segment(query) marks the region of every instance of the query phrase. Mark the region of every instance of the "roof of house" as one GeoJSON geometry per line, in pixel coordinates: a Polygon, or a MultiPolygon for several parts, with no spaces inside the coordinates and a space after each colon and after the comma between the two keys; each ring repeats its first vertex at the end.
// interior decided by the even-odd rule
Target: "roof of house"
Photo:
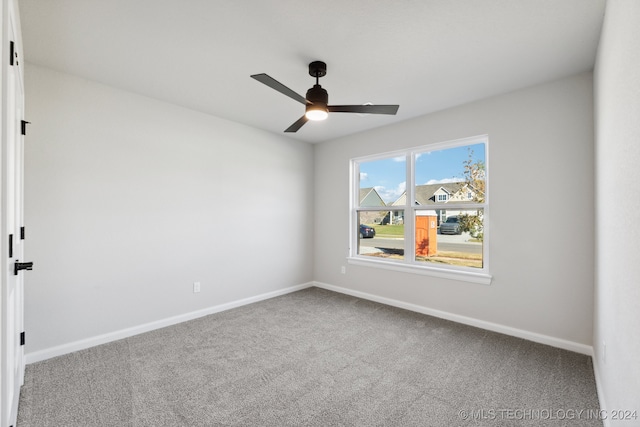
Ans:
{"type": "Polygon", "coordinates": [[[453,183],[439,184],[417,185],[416,187],[415,196],[416,202],[422,205],[436,203],[435,197],[435,193],[441,188],[449,194],[453,194],[461,189],[465,184],[464,182],[457,182],[453,183]]]}
{"type": "Polygon", "coordinates": [[[360,188],[359,195],[359,199],[361,206],[365,199],[373,197],[375,204],[367,204],[367,206],[386,206],[386,204],[379,194],[376,189],[372,187],[366,188],[360,188]]]}
{"type": "MultiPolygon", "coordinates": [[[[435,194],[441,189],[449,194],[454,194],[466,186],[466,182],[455,182],[451,183],[445,183],[433,184],[417,185],[415,192],[415,202],[420,205],[439,204],[436,200],[435,194]]],[[[391,205],[404,204],[404,197],[406,196],[406,192],[405,192],[391,205]]],[[[462,200],[460,201],[456,201],[456,203],[469,203],[472,201],[462,200]]]]}

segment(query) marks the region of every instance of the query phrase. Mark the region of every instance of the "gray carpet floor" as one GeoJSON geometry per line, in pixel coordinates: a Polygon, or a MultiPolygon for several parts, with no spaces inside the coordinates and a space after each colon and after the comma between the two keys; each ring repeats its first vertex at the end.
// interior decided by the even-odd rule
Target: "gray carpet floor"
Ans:
{"type": "Polygon", "coordinates": [[[591,357],[320,289],[312,288],[29,365],[20,397],[18,427],[63,426],[382,426],[599,426],[603,425],[593,414],[599,409],[591,357]]]}

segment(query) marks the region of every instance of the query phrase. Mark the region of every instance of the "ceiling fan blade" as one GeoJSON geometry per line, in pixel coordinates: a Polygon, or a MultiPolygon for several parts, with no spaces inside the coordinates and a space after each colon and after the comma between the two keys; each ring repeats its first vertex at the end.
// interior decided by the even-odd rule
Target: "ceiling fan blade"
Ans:
{"type": "Polygon", "coordinates": [[[266,74],[262,73],[249,76],[258,81],[295,100],[305,105],[307,104],[306,98],[298,94],[289,88],[274,79],[266,74]]]}
{"type": "Polygon", "coordinates": [[[283,132],[291,132],[289,133],[297,132],[308,120],[308,118],[304,115],[294,123],[288,128],[283,132]]]}
{"type": "Polygon", "coordinates": [[[337,105],[335,106],[327,106],[329,112],[344,112],[351,113],[374,114],[382,114],[395,115],[400,105],[337,105]]]}

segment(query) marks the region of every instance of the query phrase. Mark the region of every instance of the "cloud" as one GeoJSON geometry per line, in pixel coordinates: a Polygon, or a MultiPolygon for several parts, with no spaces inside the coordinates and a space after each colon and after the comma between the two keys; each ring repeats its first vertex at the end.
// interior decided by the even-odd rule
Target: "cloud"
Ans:
{"type": "Polygon", "coordinates": [[[396,188],[389,189],[383,186],[375,186],[374,188],[385,202],[388,203],[394,202],[396,200],[405,192],[406,188],[406,182],[400,182],[396,188]]]}
{"type": "Polygon", "coordinates": [[[465,179],[453,177],[455,178],[447,178],[438,180],[432,179],[423,184],[425,185],[440,184],[454,183],[459,182],[464,182],[464,180],[465,179]]]}
{"type": "Polygon", "coordinates": [[[406,157],[402,156],[398,157],[394,157],[392,160],[395,162],[406,162],[406,157]]]}
{"type": "Polygon", "coordinates": [[[363,181],[367,179],[368,178],[368,174],[364,172],[360,172],[360,180],[363,181]]]}

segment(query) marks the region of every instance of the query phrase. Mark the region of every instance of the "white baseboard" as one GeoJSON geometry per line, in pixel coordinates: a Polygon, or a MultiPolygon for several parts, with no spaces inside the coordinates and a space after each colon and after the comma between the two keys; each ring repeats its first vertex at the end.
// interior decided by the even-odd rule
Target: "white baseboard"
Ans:
{"type": "Polygon", "coordinates": [[[491,331],[500,333],[567,350],[590,356],[594,355],[592,346],[582,344],[515,328],[464,316],[442,311],[401,301],[336,286],[320,282],[313,282],[314,286],[325,289],[349,295],[416,312],[472,326],[491,331]]]}
{"type": "Polygon", "coordinates": [[[164,319],[117,331],[57,346],[25,354],[26,365],[84,349],[114,341],[157,329],[173,325],[208,315],[224,311],[286,294],[314,286],[313,282],[302,284],[258,295],[183,314],[164,319]]]}
{"type": "MultiPolygon", "coordinates": [[[[598,355],[594,353],[592,356],[595,380],[596,384],[596,388],[600,409],[604,414],[608,414],[606,400],[604,392],[602,385],[601,375],[599,369],[599,359],[598,355]]],[[[611,422],[609,417],[605,417],[607,418],[602,419],[603,427],[611,427],[611,422]]]]}

